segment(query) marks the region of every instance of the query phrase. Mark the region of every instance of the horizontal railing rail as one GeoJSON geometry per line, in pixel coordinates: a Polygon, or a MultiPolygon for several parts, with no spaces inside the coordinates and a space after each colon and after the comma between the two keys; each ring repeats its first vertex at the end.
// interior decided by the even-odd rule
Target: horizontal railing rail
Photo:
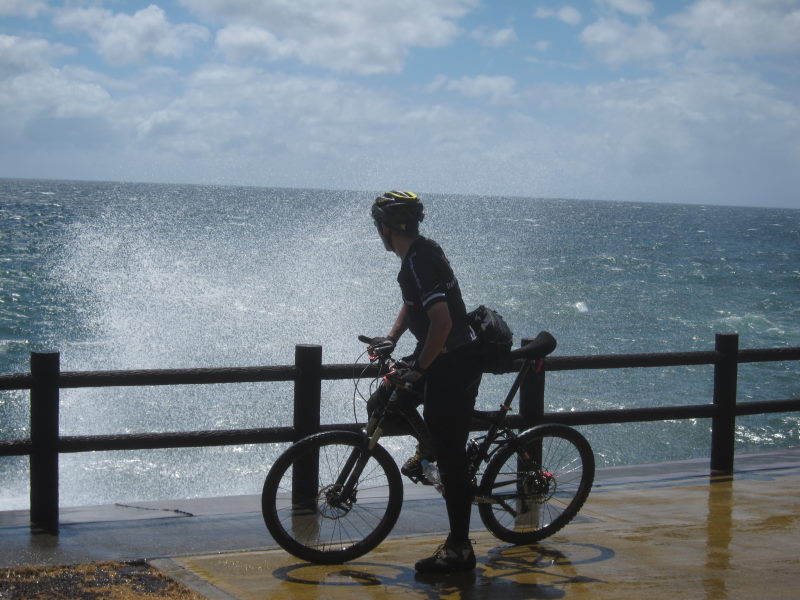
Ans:
{"type": "MultiPolygon", "coordinates": [[[[95,451],[136,450],[293,442],[312,433],[339,429],[360,430],[361,424],[320,424],[321,381],[373,377],[377,375],[376,366],[322,365],[320,345],[297,345],[294,365],[222,368],[61,372],[59,366],[60,356],[57,352],[31,353],[31,373],[0,375],[0,390],[30,390],[31,402],[30,439],[0,441],[0,456],[30,456],[31,526],[53,533],[58,533],[58,454],[95,451]],[[59,389],[249,383],[254,382],[294,382],[294,413],[292,426],[246,429],[80,436],[61,436],[58,431],[59,389]]],[[[739,350],[737,334],[717,334],[715,351],[558,357],[547,357],[543,370],[529,375],[520,390],[519,414],[507,417],[510,427],[522,428],[544,422],[554,422],[576,426],[703,418],[712,419],[710,468],[712,473],[733,473],[735,417],[746,415],[800,411],[800,398],[736,403],[738,364],[800,360],[800,347],[739,350]],[[712,402],[707,404],[567,412],[545,412],[544,394],[546,373],[558,371],[689,366],[714,364],[714,385],[712,402]]],[[[476,421],[473,425],[475,431],[486,427],[476,421]]],[[[403,433],[389,429],[388,436],[403,433]]]]}

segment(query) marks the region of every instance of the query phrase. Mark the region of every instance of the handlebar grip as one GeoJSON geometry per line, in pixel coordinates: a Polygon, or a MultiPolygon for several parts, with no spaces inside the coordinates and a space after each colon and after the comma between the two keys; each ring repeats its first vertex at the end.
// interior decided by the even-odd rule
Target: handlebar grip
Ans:
{"type": "Polygon", "coordinates": [[[373,338],[363,335],[358,335],[358,340],[368,345],[372,343],[373,338]]]}

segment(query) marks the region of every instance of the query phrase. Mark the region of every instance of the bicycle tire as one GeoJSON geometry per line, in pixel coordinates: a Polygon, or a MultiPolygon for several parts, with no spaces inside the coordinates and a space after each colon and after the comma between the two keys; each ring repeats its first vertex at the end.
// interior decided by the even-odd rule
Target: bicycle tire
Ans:
{"type": "Polygon", "coordinates": [[[478,504],[481,519],[489,531],[500,540],[515,544],[533,543],[556,533],[574,518],[588,497],[593,482],[595,469],[594,457],[589,442],[576,430],[560,424],[548,424],[529,429],[500,449],[486,467],[479,489],[479,494],[484,500],[478,504]],[[538,447],[541,447],[541,460],[536,459],[538,447]]]}
{"type": "Polygon", "coordinates": [[[307,437],[288,448],[275,462],[267,475],[262,492],[262,514],[269,533],[283,549],[300,559],[319,564],[338,564],[358,558],[376,547],[394,527],[402,507],[403,489],[400,473],[395,462],[386,449],[377,444],[372,451],[367,451],[367,438],[362,434],[344,431],[331,431],[307,437]],[[345,463],[353,453],[369,452],[369,457],[351,497],[329,503],[331,492],[337,490],[336,481],[345,463]],[[301,465],[310,461],[312,470],[293,483],[293,467],[301,465]]]}

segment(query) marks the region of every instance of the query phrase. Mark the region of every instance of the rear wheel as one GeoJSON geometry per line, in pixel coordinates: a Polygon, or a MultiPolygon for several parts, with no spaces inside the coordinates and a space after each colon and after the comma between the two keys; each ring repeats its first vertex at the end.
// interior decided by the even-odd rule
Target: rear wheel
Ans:
{"type": "Polygon", "coordinates": [[[403,490],[400,472],[391,456],[380,444],[368,452],[365,436],[354,432],[332,431],[305,438],[289,448],[278,458],[268,474],[262,491],[262,512],[267,528],[277,543],[296,557],[312,562],[330,564],[352,560],[374,549],[389,533],[397,520],[402,506],[403,490]]]}
{"type": "Polygon", "coordinates": [[[589,443],[578,431],[562,425],[552,424],[532,428],[504,447],[491,459],[483,475],[479,490],[479,514],[486,527],[498,538],[509,543],[522,544],[535,542],[554,534],[574,518],[588,496],[593,482],[595,467],[593,454],[589,443]]]}

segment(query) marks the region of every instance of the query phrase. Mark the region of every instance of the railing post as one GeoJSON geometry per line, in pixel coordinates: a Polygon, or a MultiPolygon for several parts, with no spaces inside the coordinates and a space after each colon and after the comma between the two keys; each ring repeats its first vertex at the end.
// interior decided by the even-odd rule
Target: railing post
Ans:
{"type": "MultiPolygon", "coordinates": [[[[295,366],[298,372],[295,380],[293,425],[294,429],[294,441],[318,432],[320,427],[322,347],[318,345],[297,345],[295,349],[295,366]]],[[[293,466],[292,477],[292,505],[297,508],[309,508],[315,506],[318,487],[318,455],[309,455],[302,460],[296,461],[293,466]]]]}
{"type": "Polygon", "coordinates": [[[30,518],[32,527],[54,535],[58,535],[59,481],[58,467],[59,463],[58,447],[59,435],[59,390],[60,356],[58,352],[35,352],[31,353],[30,434],[32,448],[30,458],[30,518]]]}
{"type": "MultiPolygon", "coordinates": [[[[544,403],[545,371],[537,372],[533,366],[528,372],[520,387],[520,413],[527,427],[544,423],[544,403]]],[[[542,458],[542,444],[540,440],[538,443],[532,444],[528,447],[528,452],[536,463],[541,464],[542,458]]],[[[520,463],[522,458],[518,457],[517,469],[526,468],[520,463]]],[[[521,347],[533,340],[522,338],[521,347]]]]}
{"type": "Polygon", "coordinates": [[[321,389],[322,357],[322,347],[318,345],[297,345],[295,349],[295,366],[298,371],[295,381],[294,396],[294,412],[293,423],[295,431],[295,441],[319,431],[320,421],[321,389]]]}
{"type": "MultiPolygon", "coordinates": [[[[528,426],[536,425],[542,423],[544,419],[545,405],[544,401],[545,379],[545,374],[544,370],[537,373],[533,367],[521,383],[520,390],[520,413],[528,426]]],[[[524,338],[520,344],[523,346],[532,341],[531,339],[524,338]]]]}
{"type": "Polygon", "coordinates": [[[737,388],[738,366],[738,334],[716,334],[715,350],[723,355],[722,359],[715,365],[714,376],[713,402],[717,410],[717,415],[712,418],[712,431],[710,469],[712,475],[732,475],[734,465],[735,429],[735,412],[737,388]]]}

